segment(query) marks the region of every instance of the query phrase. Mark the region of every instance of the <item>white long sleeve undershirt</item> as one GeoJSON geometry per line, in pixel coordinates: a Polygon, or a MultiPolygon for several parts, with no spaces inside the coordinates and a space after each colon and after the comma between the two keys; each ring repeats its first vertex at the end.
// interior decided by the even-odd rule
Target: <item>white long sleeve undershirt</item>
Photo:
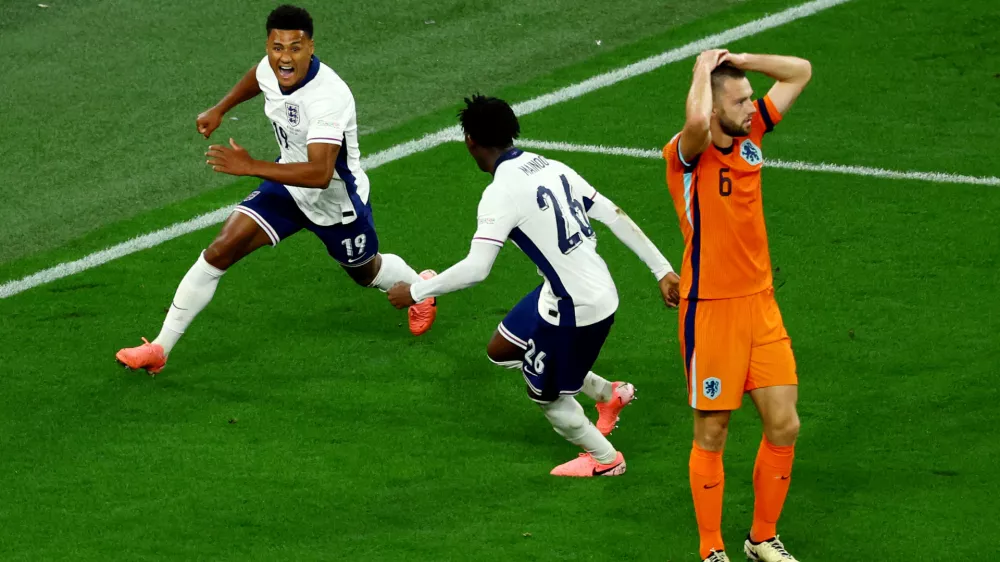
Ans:
{"type": "Polygon", "coordinates": [[[617,238],[638,256],[647,266],[658,281],[668,274],[674,271],[669,262],[636,224],[618,207],[609,199],[599,194],[595,194],[591,208],[587,212],[588,216],[605,224],[617,238]]]}
{"type": "Polygon", "coordinates": [[[419,282],[411,286],[411,297],[417,302],[470,287],[484,280],[489,274],[501,247],[493,244],[473,241],[468,255],[464,259],[433,278],[419,282]]]}

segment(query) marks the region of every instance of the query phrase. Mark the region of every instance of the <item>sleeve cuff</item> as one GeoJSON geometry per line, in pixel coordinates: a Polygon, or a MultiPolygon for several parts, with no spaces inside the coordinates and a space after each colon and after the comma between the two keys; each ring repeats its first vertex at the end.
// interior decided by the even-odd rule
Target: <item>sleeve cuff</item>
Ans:
{"type": "Polygon", "coordinates": [[[655,278],[659,281],[669,274],[675,272],[668,262],[665,266],[653,271],[655,278]]]}
{"type": "Polygon", "coordinates": [[[767,95],[759,99],[757,105],[762,120],[765,126],[765,132],[768,133],[772,131],[777,123],[783,118],[771,101],[767,95]]]}
{"type": "Polygon", "coordinates": [[[505,243],[504,241],[493,238],[479,236],[473,237],[473,242],[478,242],[485,243],[500,247],[503,247],[505,243]]]}
{"type": "Polygon", "coordinates": [[[321,137],[307,139],[306,144],[319,143],[329,144],[342,145],[343,141],[343,138],[321,137]]]}
{"type": "Polygon", "coordinates": [[[694,157],[690,163],[685,160],[682,153],[680,144],[681,140],[678,135],[678,138],[676,144],[676,154],[680,163],[681,163],[686,170],[692,169],[697,163],[700,155],[694,157]]]}
{"type": "Polygon", "coordinates": [[[426,298],[420,294],[419,288],[422,283],[416,283],[411,286],[410,291],[410,295],[413,300],[418,303],[426,298]]]}

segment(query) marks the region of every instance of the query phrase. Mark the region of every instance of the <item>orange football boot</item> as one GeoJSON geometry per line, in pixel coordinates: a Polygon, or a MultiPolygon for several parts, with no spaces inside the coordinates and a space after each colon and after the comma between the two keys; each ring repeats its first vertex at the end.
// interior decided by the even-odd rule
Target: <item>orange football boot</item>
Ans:
{"type": "MultiPolygon", "coordinates": [[[[419,336],[427,332],[432,326],[436,318],[437,311],[436,304],[436,298],[432,297],[410,306],[408,312],[409,329],[413,335],[419,336]]],[[[420,273],[421,279],[429,279],[434,277],[438,274],[431,270],[426,270],[420,273]]]]}
{"type": "Polygon", "coordinates": [[[617,426],[621,410],[633,400],[635,393],[635,388],[631,383],[621,382],[614,382],[612,386],[613,390],[612,398],[606,402],[596,404],[595,406],[599,413],[599,418],[595,425],[600,432],[605,436],[610,435],[617,426]]]}
{"type": "Polygon", "coordinates": [[[141,346],[130,348],[124,348],[118,351],[116,355],[116,359],[119,363],[132,370],[144,369],[152,376],[158,374],[164,367],[167,361],[167,357],[162,346],[158,344],[148,342],[145,337],[141,339],[145,342],[141,346]]]}
{"type": "Polygon", "coordinates": [[[593,456],[588,453],[582,453],[575,459],[554,468],[549,474],[556,476],[577,477],[616,476],[626,473],[626,464],[622,453],[618,452],[616,457],[612,463],[606,464],[602,464],[596,460],[593,456]]]}

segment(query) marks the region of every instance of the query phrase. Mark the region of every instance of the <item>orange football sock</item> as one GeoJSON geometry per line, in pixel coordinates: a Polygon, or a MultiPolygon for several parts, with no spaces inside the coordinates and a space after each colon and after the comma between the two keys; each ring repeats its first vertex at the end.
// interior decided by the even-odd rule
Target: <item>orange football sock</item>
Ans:
{"type": "Polygon", "coordinates": [[[751,529],[750,538],[755,543],[770,539],[776,536],[776,527],[788,492],[794,456],[794,446],[776,446],[770,443],[765,436],[762,440],[755,463],[753,478],[755,497],[753,524],[751,529]]]}
{"type": "Polygon", "coordinates": [[[695,442],[692,447],[689,464],[689,475],[700,539],[700,553],[702,558],[708,557],[711,550],[724,551],[724,546],[721,531],[724,481],[723,451],[714,452],[701,449],[695,442]]]}

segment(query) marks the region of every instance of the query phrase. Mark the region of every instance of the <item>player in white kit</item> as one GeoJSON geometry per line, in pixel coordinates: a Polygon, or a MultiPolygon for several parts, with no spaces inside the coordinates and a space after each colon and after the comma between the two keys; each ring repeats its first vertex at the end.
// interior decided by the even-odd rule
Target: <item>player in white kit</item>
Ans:
{"type": "MultiPolygon", "coordinates": [[[[281,155],[276,162],[255,160],[231,138],[228,146],[212,145],[207,153],[207,164],[217,172],[238,176],[254,176],[265,180],[232,212],[219,234],[181,281],[158,337],[138,347],[119,350],[115,358],[125,366],[155,374],[163,368],[171,350],[192,320],[211,300],[221,277],[231,265],[263,246],[273,245],[304,228],[315,233],[356,284],[385,291],[400,281],[412,283],[434,274],[429,270],[419,275],[395,254],[381,254],[369,200],[369,179],[361,167],[355,104],[350,88],[336,73],[314,56],[313,22],[306,10],[285,4],[272,11],[267,20],[267,54],[217,105],[197,116],[198,131],[207,138],[219,127],[226,111],[263,93],[265,112],[271,122],[281,155]]],[[[417,336],[430,329],[436,314],[436,300],[429,298],[409,308],[410,330],[417,336]]]]}
{"type": "Polygon", "coordinates": [[[478,210],[478,226],[467,258],[435,277],[415,283],[402,282],[390,289],[388,299],[399,308],[468,287],[485,279],[506,240],[511,240],[530,258],[543,278],[543,284],[526,296],[503,320],[486,349],[492,362],[522,371],[529,397],[539,404],[558,434],[587,451],[577,458],[552,469],[552,475],[581,477],[621,475],[627,469],[624,458],[605,437],[615,426],[620,410],[634,397],[632,384],[609,382],[590,371],[611,328],[619,302],[617,290],[605,263],[596,251],[596,236],[589,219],[598,219],[643,260],[657,278],[665,303],[673,308],[679,302],[678,275],[649,239],[623,212],[565,164],[514,148],[520,128],[513,110],[502,100],[477,95],[467,100],[460,117],[468,150],[482,170],[495,176],[484,192],[478,210]],[[592,425],[574,396],[581,391],[598,401],[599,425],[592,425]]]}

